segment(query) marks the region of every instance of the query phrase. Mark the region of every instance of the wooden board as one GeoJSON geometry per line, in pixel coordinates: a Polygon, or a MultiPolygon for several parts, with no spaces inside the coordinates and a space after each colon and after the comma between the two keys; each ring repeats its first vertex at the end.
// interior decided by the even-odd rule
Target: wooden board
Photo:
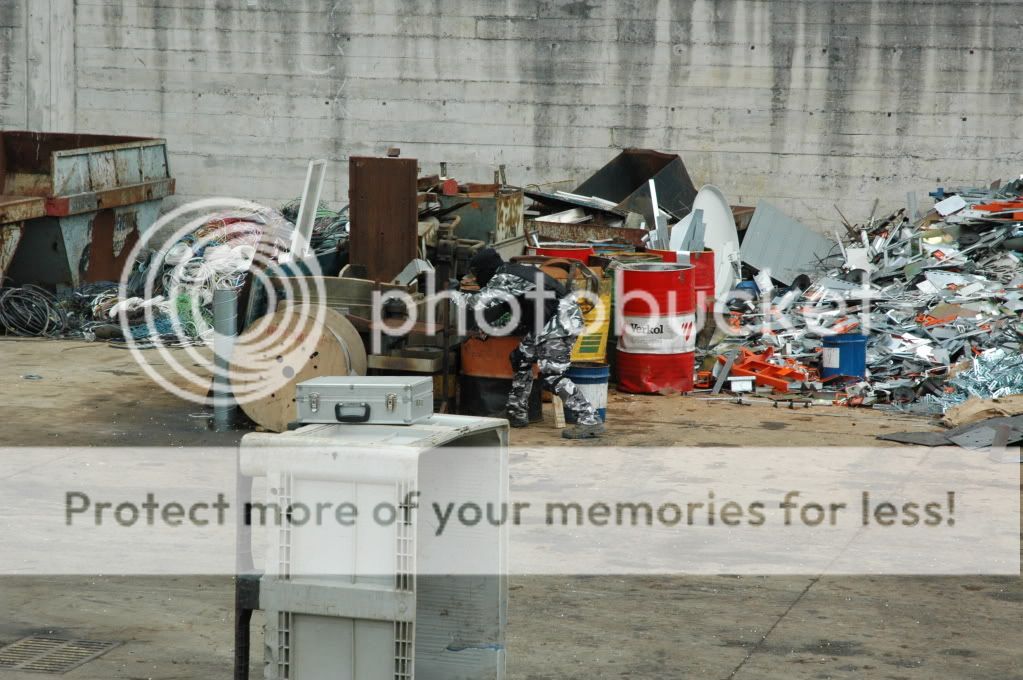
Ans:
{"type": "Polygon", "coordinates": [[[310,307],[298,307],[290,322],[285,321],[286,313],[283,309],[257,320],[239,337],[235,347],[231,368],[232,386],[239,395],[242,410],[256,423],[267,430],[282,432],[296,418],[295,385],[308,379],[325,376],[366,375],[367,357],[359,334],[344,317],[333,310],[324,309],[325,318],[320,334],[310,333],[304,323],[310,323],[316,312],[310,307]],[[273,392],[250,400],[243,397],[247,393],[252,393],[267,383],[273,383],[273,392]],[[286,342],[269,342],[275,333],[290,340],[286,342]]]}
{"type": "Polygon", "coordinates": [[[417,255],[418,219],[416,198],[418,162],[414,159],[359,157],[351,157],[349,165],[350,239],[350,263],[366,267],[367,278],[377,281],[389,282],[417,255]]]}
{"type": "Polygon", "coordinates": [[[558,429],[564,429],[566,426],[566,421],[563,400],[558,396],[554,395],[551,400],[552,404],[552,408],[553,426],[558,429]]]}

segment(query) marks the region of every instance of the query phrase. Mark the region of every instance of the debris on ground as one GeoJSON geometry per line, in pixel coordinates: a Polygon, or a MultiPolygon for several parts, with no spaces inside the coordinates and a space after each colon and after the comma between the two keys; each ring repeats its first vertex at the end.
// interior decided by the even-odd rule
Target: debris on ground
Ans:
{"type": "Polygon", "coordinates": [[[1023,415],[1023,395],[1011,395],[1006,397],[991,399],[972,398],[947,410],[942,418],[942,424],[947,427],[952,428],[990,418],[997,417],[1023,415]]]}
{"type": "MultiPolygon", "coordinates": [[[[822,383],[807,389],[835,389],[838,402],[849,405],[914,404],[911,410],[939,414],[968,400],[1023,393],[1023,357],[1020,352],[1023,329],[1019,314],[1023,307],[1023,180],[993,190],[962,190],[954,195],[940,193],[935,209],[917,219],[905,209],[859,226],[848,225],[827,254],[813,253],[818,265],[796,277],[787,269],[783,278],[792,284],[764,291],[758,283],[774,275],[766,270],[744,289],[753,294],[723,301],[737,336],[722,338],[706,352],[721,359],[730,347],[740,346],[753,353],[773,352],[773,364],[780,369],[793,366],[793,362],[821,368],[822,383]],[[827,338],[836,334],[861,334],[866,338],[862,372],[846,375],[830,364],[827,338]]],[[[765,261],[763,249],[757,249],[755,258],[744,242],[744,264],[765,261]]],[[[773,252],[767,258],[787,267],[793,257],[773,252]]],[[[762,222],[755,214],[750,229],[762,222]]]]}
{"type": "MultiPolygon", "coordinates": [[[[715,299],[714,312],[697,336],[695,383],[716,395],[724,386],[811,400],[938,416],[979,401],[1023,395],[1023,179],[988,187],[933,191],[934,207],[920,215],[914,193],[905,208],[877,216],[877,202],[868,219],[856,225],[839,212],[841,227],[831,233],[787,217],[784,206],[761,201],[755,209],[729,205],[720,189],[708,185],[697,191],[680,156],[630,148],[569,192],[530,184],[523,193],[534,202],[525,210],[520,189],[507,186],[502,165],[491,185],[460,183],[449,177],[444,163],[440,174],[419,178],[417,257],[428,259],[445,282],[464,273],[466,260],[485,242],[522,252],[521,239],[528,237],[529,256],[541,256],[551,246],[587,246],[593,257],[587,264],[606,281],[618,268],[652,262],[695,263],[707,252],[714,262],[713,276],[701,284],[715,299]]],[[[250,266],[260,255],[270,263],[287,250],[301,203],[296,200],[266,214],[226,213],[215,215],[177,242],[147,253],[137,261],[125,291],[115,283],[90,283],[54,294],[33,286],[0,288],[0,325],[8,334],[179,344],[208,343],[212,337],[212,291],[219,287],[242,289],[251,278],[250,266]],[[130,322],[119,330],[121,315],[130,322]]],[[[349,231],[347,208],[337,211],[319,204],[310,242],[317,257],[346,250],[349,231]]],[[[1018,411],[984,410],[994,417],[1016,417],[1018,411]]],[[[428,267],[413,261],[409,282],[428,267]]]]}

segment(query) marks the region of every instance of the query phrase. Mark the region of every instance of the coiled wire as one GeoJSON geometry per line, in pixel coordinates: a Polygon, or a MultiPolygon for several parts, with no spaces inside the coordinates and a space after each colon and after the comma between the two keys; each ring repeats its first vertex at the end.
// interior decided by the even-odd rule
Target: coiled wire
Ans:
{"type": "Polygon", "coordinates": [[[68,321],[66,313],[58,303],[56,297],[41,287],[30,285],[0,289],[0,325],[10,334],[26,337],[58,337],[67,329],[68,321]]]}

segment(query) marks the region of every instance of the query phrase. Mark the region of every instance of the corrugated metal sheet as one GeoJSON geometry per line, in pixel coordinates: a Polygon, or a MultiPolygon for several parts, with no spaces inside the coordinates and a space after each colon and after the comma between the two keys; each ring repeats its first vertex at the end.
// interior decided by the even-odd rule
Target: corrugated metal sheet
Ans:
{"type": "Polygon", "coordinates": [[[789,286],[799,274],[814,272],[818,267],[818,261],[836,249],[836,243],[825,236],[813,231],[801,223],[789,217],[767,201],[762,200],[758,204],[740,247],[740,254],[743,262],[760,270],[769,269],[771,277],[789,286]]]}

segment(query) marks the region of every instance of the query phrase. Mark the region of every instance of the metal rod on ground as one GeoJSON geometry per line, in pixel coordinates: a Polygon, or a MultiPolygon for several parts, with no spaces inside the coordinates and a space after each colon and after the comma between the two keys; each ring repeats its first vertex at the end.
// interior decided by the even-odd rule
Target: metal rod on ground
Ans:
{"type": "Polygon", "coordinates": [[[219,432],[230,430],[236,417],[237,407],[232,394],[228,373],[237,331],[237,311],[238,291],[230,288],[218,288],[214,290],[213,301],[214,331],[214,358],[215,372],[213,385],[214,407],[214,429],[219,432]]]}
{"type": "Polygon", "coordinates": [[[739,353],[738,348],[731,350],[726,356],[725,364],[721,368],[714,385],[711,394],[719,394],[723,386],[730,374],[730,372],[739,353]]]}

